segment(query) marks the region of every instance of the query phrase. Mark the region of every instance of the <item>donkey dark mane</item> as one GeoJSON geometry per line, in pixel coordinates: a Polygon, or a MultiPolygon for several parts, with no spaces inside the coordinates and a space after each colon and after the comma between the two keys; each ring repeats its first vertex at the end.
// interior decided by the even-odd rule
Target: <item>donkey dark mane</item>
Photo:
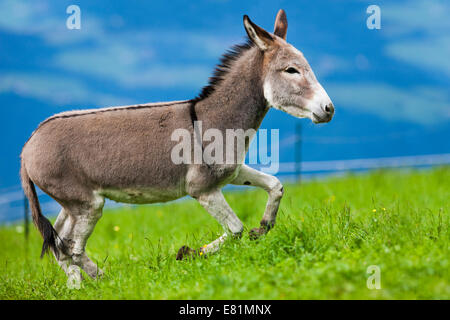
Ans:
{"type": "Polygon", "coordinates": [[[220,62],[216,67],[212,75],[209,79],[208,85],[204,86],[201,91],[199,95],[190,101],[197,102],[206,98],[211,95],[219,84],[230,70],[232,63],[238,59],[243,53],[252,48],[254,44],[251,39],[247,37],[246,42],[242,44],[234,45],[223,54],[220,60],[220,62]]]}

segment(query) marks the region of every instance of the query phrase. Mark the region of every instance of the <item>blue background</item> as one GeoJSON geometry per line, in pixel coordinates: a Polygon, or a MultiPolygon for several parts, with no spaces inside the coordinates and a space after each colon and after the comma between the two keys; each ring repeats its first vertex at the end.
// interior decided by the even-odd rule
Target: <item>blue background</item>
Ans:
{"type": "Polygon", "coordinates": [[[450,6],[448,1],[273,1],[138,1],[134,0],[98,1],[48,1],[0,0],[0,97],[1,127],[0,190],[13,190],[19,185],[19,156],[22,146],[39,123],[52,114],[66,110],[193,98],[207,82],[221,54],[231,45],[243,42],[246,37],[241,18],[245,13],[257,24],[271,32],[278,8],[286,9],[289,24],[287,40],[304,53],[317,77],[335,104],[337,114],[331,123],[324,125],[314,125],[308,120],[300,120],[272,109],[265,118],[262,128],[280,128],[280,162],[294,161],[297,123],[302,123],[302,160],[329,160],[443,153],[450,153],[450,58],[450,6]],[[66,26],[66,7],[76,3],[81,9],[81,30],[69,30],[66,26]],[[381,8],[381,30],[368,30],[366,9],[373,3],[381,8]]]}

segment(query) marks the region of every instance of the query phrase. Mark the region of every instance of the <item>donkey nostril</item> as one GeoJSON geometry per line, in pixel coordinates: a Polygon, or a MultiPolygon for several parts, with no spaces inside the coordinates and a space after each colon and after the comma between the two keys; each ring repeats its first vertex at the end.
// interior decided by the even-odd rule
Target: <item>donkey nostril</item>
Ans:
{"type": "Polygon", "coordinates": [[[326,110],[324,111],[330,114],[334,112],[334,109],[333,104],[329,103],[331,104],[326,105],[324,109],[326,110]]]}

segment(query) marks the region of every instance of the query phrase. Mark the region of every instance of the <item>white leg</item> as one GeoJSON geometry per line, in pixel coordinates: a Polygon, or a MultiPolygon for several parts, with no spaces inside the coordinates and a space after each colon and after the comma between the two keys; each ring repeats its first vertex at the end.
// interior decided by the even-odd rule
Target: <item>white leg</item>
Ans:
{"type": "Polygon", "coordinates": [[[226,232],[230,232],[234,235],[240,234],[243,230],[243,224],[236,215],[226,201],[220,189],[218,189],[208,193],[200,195],[197,200],[218,222],[222,225],[226,232]]]}
{"type": "Polygon", "coordinates": [[[68,276],[67,284],[69,288],[80,288],[80,281],[82,280],[81,269],[83,269],[90,277],[94,278],[103,275],[103,271],[97,267],[97,265],[89,259],[85,252],[86,243],[102,213],[103,203],[103,199],[97,199],[91,203],[85,203],[82,205],[73,206],[68,205],[60,213],[55,223],[54,227],[67,249],[66,253],[60,252],[56,255],[58,263],[68,276]]]}
{"type": "Polygon", "coordinates": [[[72,236],[73,245],[72,250],[72,260],[74,264],[80,267],[92,278],[96,278],[103,275],[103,271],[97,267],[97,265],[89,259],[85,252],[86,243],[89,237],[92,233],[98,221],[101,217],[104,202],[104,198],[97,198],[92,204],[91,208],[78,211],[78,214],[73,216],[74,222],[72,236]]]}
{"type": "Polygon", "coordinates": [[[181,247],[176,258],[179,260],[183,259],[187,255],[208,253],[212,253],[218,251],[220,247],[226,239],[229,233],[230,234],[237,237],[241,236],[243,229],[243,225],[242,223],[227,203],[220,189],[217,189],[210,192],[200,195],[197,199],[200,204],[221,224],[225,231],[223,235],[211,243],[197,250],[193,250],[185,246],[181,247]]]}
{"type": "Polygon", "coordinates": [[[54,224],[54,229],[57,231],[58,235],[61,231],[67,218],[67,213],[63,208],[60,212],[54,224]]]}
{"type": "Polygon", "coordinates": [[[220,249],[220,247],[225,241],[228,235],[229,234],[225,233],[217,239],[210,243],[206,245],[199,249],[204,253],[206,254],[210,253],[209,254],[216,252],[220,249]]]}
{"type": "Polygon", "coordinates": [[[261,187],[268,193],[268,199],[264,215],[261,221],[261,227],[253,229],[251,232],[251,236],[255,238],[263,234],[267,233],[268,230],[274,226],[280,202],[283,195],[283,187],[280,181],[275,177],[256,170],[246,165],[243,165],[236,179],[231,183],[237,185],[245,185],[261,187]]]}
{"type": "Polygon", "coordinates": [[[56,240],[58,241],[63,240],[67,252],[57,251],[59,253],[53,252],[56,259],[61,268],[63,269],[66,274],[68,278],[67,283],[68,288],[73,289],[79,289],[81,285],[82,278],[80,266],[74,264],[72,259],[73,243],[74,245],[73,236],[74,222],[73,218],[71,214],[67,209],[63,208],[58,216],[56,221],[54,227],[60,238],[56,240]]]}
{"type": "MultiPolygon", "coordinates": [[[[71,222],[66,210],[63,208],[55,221],[54,228],[58,234],[60,238],[55,240],[59,243],[61,238],[65,243],[67,248],[70,252],[70,242],[64,240],[65,238],[70,239],[71,229],[71,222]]],[[[56,259],[58,263],[65,273],[68,274],[68,268],[70,264],[70,259],[71,259],[70,255],[67,255],[59,250],[58,253],[53,252],[56,259]]]]}

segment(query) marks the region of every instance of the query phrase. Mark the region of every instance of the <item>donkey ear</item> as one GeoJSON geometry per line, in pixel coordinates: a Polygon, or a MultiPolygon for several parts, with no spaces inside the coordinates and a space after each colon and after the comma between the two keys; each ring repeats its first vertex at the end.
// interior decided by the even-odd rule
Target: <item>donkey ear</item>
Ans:
{"type": "Polygon", "coordinates": [[[274,34],[286,40],[287,29],[288,25],[287,18],[285,11],[282,9],[280,9],[276,17],[274,28],[274,34]]]}
{"type": "Polygon", "coordinates": [[[264,51],[270,48],[274,41],[274,39],[269,33],[252,22],[248,16],[244,14],[243,20],[244,22],[244,26],[249,37],[262,51],[264,51]]]}

